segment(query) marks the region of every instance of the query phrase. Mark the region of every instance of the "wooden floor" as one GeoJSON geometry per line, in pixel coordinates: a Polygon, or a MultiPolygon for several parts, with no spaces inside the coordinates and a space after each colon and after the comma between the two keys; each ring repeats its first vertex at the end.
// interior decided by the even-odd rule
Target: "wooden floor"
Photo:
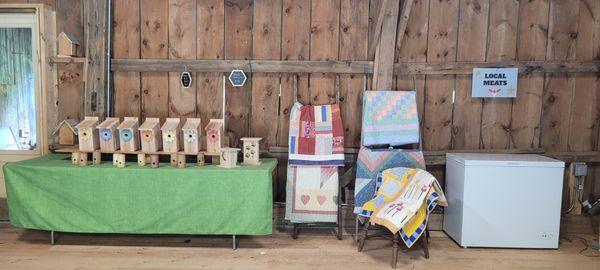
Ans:
{"type": "MultiPolygon", "coordinates": [[[[48,232],[14,228],[4,222],[0,227],[0,269],[220,269],[390,269],[391,247],[389,241],[373,239],[367,243],[362,253],[357,252],[351,235],[338,242],[329,229],[314,230],[304,230],[298,240],[292,240],[287,231],[282,230],[270,236],[256,237],[241,237],[238,250],[231,250],[231,237],[115,235],[67,234],[58,235],[57,245],[50,245],[48,232]]],[[[433,232],[430,245],[431,258],[427,260],[422,257],[422,251],[417,249],[401,253],[397,269],[600,269],[600,257],[586,257],[579,254],[584,244],[576,240],[570,242],[562,239],[559,250],[480,249],[474,248],[462,249],[441,232],[433,232]]],[[[590,241],[595,236],[588,232],[569,235],[583,237],[590,241]]],[[[585,253],[600,255],[600,252],[589,250],[585,253]]]]}

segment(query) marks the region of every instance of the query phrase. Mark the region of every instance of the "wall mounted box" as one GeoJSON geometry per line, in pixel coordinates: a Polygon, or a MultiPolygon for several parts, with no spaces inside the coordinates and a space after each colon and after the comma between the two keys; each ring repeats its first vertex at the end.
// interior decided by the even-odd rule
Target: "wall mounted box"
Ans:
{"type": "Polygon", "coordinates": [[[444,208],[444,217],[443,230],[462,247],[536,248],[558,248],[564,168],[564,162],[539,155],[501,154],[481,154],[457,153],[446,155],[446,164],[445,194],[449,205],[444,208]]]}
{"type": "Polygon", "coordinates": [[[111,153],[119,149],[119,144],[120,140],[118,134],[117,126],[119,125],[119,118],[109,117],[99,125],[97,126],[99,137],[100,147],[101,151],[107,153],[111,153]]]}
{"type": "Polygon", "coordinates": [[[90,152],[98,149],[99,144],[98,135],[95,131],[99,121],[99,117],[85,117],[83,121],[76,126],[78,134],[79,142],[79,150],[83,152],[90,152]]]}
{"type": "Polygon", "coordinates": [[[139,137],[138,126],[139,126],[137,117],[124,117],[124,121],[116,128],[119,130],[120,144],[120,148],[122,152],[131,153],[136,152],[139,148],[139,142],[140,138],[139,137]]]}
{"type": "Polygon", "coordinates": [[[201,118],[187,118],[186,122],[182,128],[183,137],[184,151],[186,153],[197,153],[200,151],[200,147],[201,123],[201,118]]]}
{"type": "Polygon", "coordinates": [[[176,153],[180,150],[179,130],[180,118],[167,118],[165,122],[161,128],[162,133],[163,149],[164,153],[176,153]]]}
{"type": "Polygon", "coordinates": [[[139,127],[141,142],[141,148],[144,153],[155,153],[161,150],[161,146],[162,142],[160,128],[160,122],[159,118],[146,118],[145,122],[139,127]]]}

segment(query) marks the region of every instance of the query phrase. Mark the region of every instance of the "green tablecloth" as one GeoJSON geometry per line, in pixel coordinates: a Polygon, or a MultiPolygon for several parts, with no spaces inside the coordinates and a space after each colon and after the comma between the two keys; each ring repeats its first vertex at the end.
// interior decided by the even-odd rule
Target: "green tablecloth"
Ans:
{"type": "Polygon", "coordinates": [[[272,173],[278,162],[274,159],[265,159],[260,166],[243,166],[231,169],[220,168],[212,165],[198,167],[193,164],[184,169],[172,167],[166,162],[158,168],[140,167],[134,162],[129,162],[126,168],[117,168],[107,161],[100,165],[91,165],[80,167],[71,164],[69,155],[52,154],[44,157],[7,164],[3,167],[7,191],[10,220],[13,225],[26,228],[70,232],[101,233],[201,234],[260,235],[272,234],[272,173]]]}

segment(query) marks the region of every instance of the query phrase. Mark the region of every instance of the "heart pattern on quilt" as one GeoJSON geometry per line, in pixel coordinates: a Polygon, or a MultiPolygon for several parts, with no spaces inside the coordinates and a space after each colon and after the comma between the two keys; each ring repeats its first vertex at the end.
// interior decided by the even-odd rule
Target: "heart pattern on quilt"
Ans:
{"type": "Polygon", "coordinates": [[[305,205],[309,202],[310,198],[310,196],[306,195],[302,195],[301,198],[302,203],[305,205]]]}
{"type": "Polygon", "coordinates": [[[317,197],[317,201],[319,204],[320,205],[324,205],[322,204],[326,201],[326,197],[321,195],[317,197]]]}

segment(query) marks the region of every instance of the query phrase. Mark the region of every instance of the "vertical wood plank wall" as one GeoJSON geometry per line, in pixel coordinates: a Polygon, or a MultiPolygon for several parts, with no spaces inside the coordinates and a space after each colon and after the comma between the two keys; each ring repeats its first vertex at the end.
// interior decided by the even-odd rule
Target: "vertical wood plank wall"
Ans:
{"type": "MultiPolygon", "coordinates": [[[[317,60],[367,60],[368,39],[380,2],[376,0],[160,0],[127,0],[114,2],[113,56],[122,58],[317,60]]],[[[424,150],[475,149],[544,148],[548,151],[599,151],[599,74],[520,74],[518,98],[511,100],[471,99],[470,94],[471,77],[466,75],[395,76],[393,85],[396,90],[417,89],[423,137],[424,150]]],[[[395,62],[437,62],[533,60],[600,60],[600,2],[595,0],[434,0],[415,0],[407,26],[402,44],[396,44],[395,62]]],[[[347,147],[358,147],[360,142],[361,94],[370,84],[366,75],[340,75],[338,88],[335,75],[327,74],[265,74],[253,73],[244,87],[235,88],[226,83],[225,114],[227,128],[236,139],[245,136],[263,136],[263,146],[287,146],[288,110],[296,100],[306,104],[341,103],[344,120],[347,147]]],[[[212,118],[221,117],[223,100],[222,83],[223,74],[194,74],[193,87],[186,89],[181,88],[177,73],[129,73],[115,72],[114,76],[115,106],[116,116],[165,117],[201,117],[204,125],[212,118]]],[[[82,75],[76,65],[64,65],[59,68],[60,118],[81,118],[83,114],[82,75]]],[[[83,41],[84,26],[81,0],[41,0],[57,9],[57,31],[67,31],[83,41]]],[[[587,192],[600,193],[600,185],[588,180],[587,192]]],[[[284,170],[280,169],[279,194],[285,185],[284,170]]],[[[591,169],[592,173],[600,176],[600,170],[591,169]]],[[[11,0],[1,2],[28,2],[11,0]]]]}

